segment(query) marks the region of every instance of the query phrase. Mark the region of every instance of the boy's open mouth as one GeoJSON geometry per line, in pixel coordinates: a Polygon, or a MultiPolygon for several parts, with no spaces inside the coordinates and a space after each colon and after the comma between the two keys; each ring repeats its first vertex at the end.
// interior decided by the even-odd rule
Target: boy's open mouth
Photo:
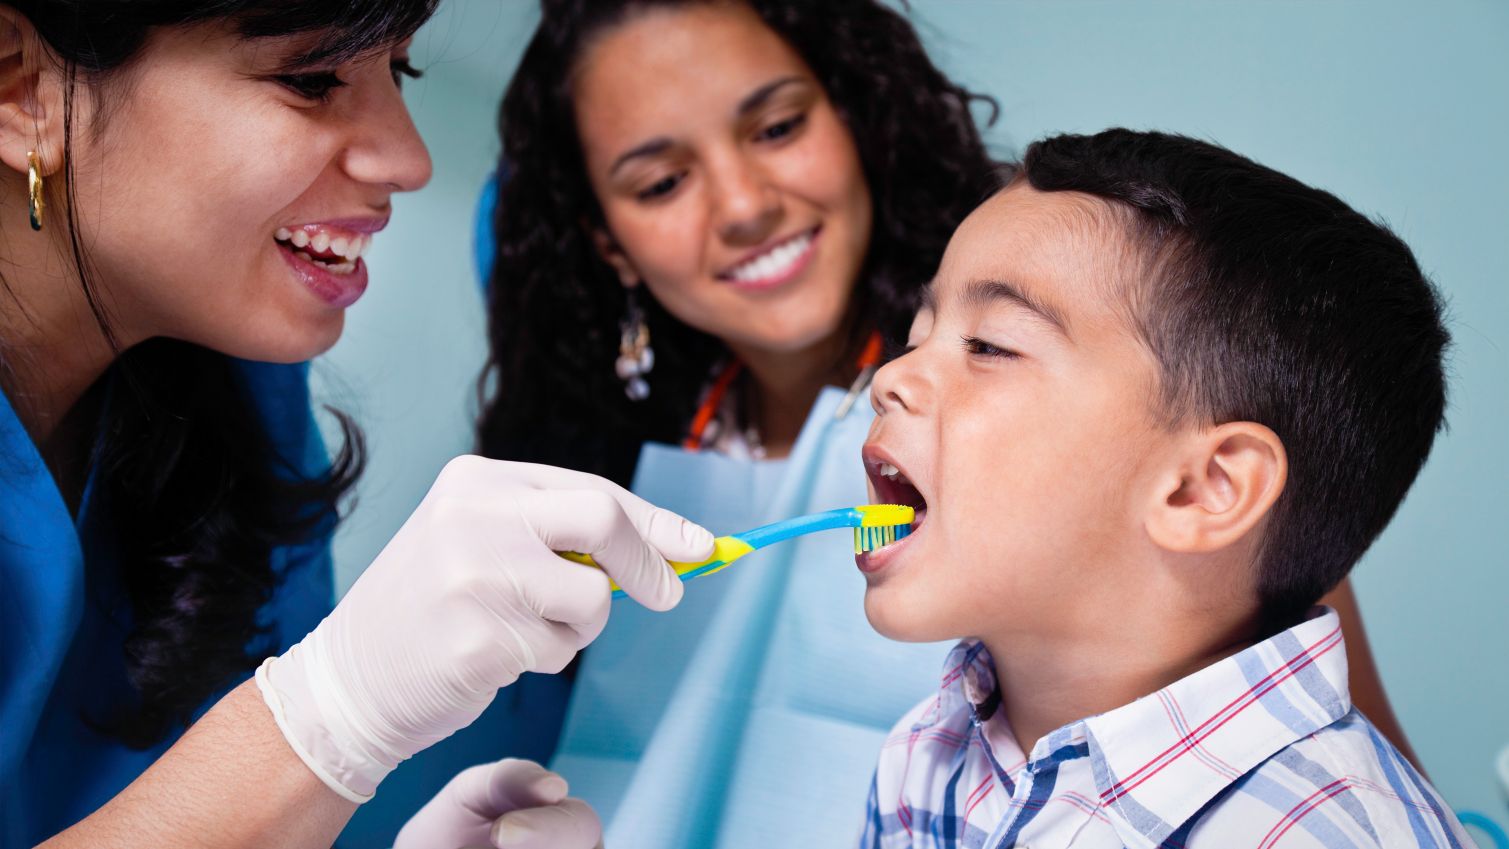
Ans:
{"type": "Polygon", "coordinates": [[[884,452],[867,447],[864,453],[865,469],[876,495],[876,503],[896,504],[914,507],[915,517],[911,527],[914,534],[924,523],[928,507],[926,499],[901,468],[884,452]]]}

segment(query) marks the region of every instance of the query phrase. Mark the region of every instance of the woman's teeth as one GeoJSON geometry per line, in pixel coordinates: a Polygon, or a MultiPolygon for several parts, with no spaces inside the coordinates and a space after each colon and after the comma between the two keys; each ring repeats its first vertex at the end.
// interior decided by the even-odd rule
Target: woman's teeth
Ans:
{"type": "Polygon", "coordinates": [[[727,273],[728,278],[736,282],[750,283],[780,277],[786,274],[807,251],[811,245],[814,231],[808,231],[790,239],[760,256],[736,266],[727,273]]]}
{"type": "Polygon", "coordinates": [[[371,244],[371,235],[361,234],[331,236],[327,231],[315,230],[312,235],[307,229],[290,230],[286,228],[279,228],[275,233],[276,241],[292,246],[294,255],[302,260],[316,264],[331,272],[341,274],[350,273],[355,270],[357,262],[371,244]]]}

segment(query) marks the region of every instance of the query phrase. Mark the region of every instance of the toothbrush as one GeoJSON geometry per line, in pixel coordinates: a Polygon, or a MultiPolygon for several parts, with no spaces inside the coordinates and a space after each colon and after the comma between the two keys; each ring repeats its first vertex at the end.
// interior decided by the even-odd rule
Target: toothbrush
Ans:
{"type": "MultiPolygon", "coordinates": [[[[763,547],[815,532],[840,528],[852,528],[854,532],[854,549],[856,554],[876,549],[909,535],[915,514],[913,507],[899,505],[863,505],[801,516],[777,522],[738,534],[718,537],[715,542],[713,555],[705,561],[693,563],[671,561],[671,565],[683,582],[721,570],[736,560],[763,547]]],[[[571,561],[600,568],[590,555],[573,552],[561,552],[560,556],[571,561]]],[[[616,583],[612,583],[613,599],[623,598],[625,594],[616,583]]]]}

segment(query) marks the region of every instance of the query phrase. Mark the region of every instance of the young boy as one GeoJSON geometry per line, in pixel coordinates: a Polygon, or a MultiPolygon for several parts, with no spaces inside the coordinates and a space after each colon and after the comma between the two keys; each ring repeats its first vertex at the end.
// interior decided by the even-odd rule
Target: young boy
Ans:
{"type": "Polygon", "coordinates": [[[1411,765],[1349,703],[1344,645],[1335,612],[1311,606],[1343,577],[1387,524],[1426,459],[1445,410],[1442,353],[1448,342],[1437,297],[1403,242],[1333,197],[1220,148],[1180,136],[1113,130],[1093,136],[1061,136],[1033,144],[1013,181],[966,220],[955,234],[912,330],[907,353],[878,372],[871,395],[879,414],[864,452],[875,501],[915,504],[919,514],[911,536],[857,559],[867,581],[866,614],[881,634],[908,641],[966,637],[951,654],[938,691],[899,722],[879,758],[862,845],[868,847],[1280,847],[1471,846],[1449,808],[1411,765]]]}

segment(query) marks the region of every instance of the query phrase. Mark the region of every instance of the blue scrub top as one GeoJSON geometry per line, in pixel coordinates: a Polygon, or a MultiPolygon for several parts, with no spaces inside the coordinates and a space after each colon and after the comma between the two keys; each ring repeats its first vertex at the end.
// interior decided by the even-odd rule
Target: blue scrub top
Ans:
{"type": "MultiPolygon", "coordinates": [[[[172,738],[146,750],[135,751],[89,727],[83,717],[130,696],[121,653],[131,613],[114,565],[109,518],[93,507],[92,485],[86,489],[77,519],[71,516],[50,473],[6,397],[0,393],[0,849],[30,847],[84,818],[120,792],[172,744],[172,738]]],[[[309,407],[306,365],[255,364],[235,362],[278,450],[306,473],[318,473],[329,462],[309,407]]],[[[262,615],[280,652],[312,629],[331,608],[333,592],[328,538],[279,550],[273,554],[286,577],[262,615]]]]}

